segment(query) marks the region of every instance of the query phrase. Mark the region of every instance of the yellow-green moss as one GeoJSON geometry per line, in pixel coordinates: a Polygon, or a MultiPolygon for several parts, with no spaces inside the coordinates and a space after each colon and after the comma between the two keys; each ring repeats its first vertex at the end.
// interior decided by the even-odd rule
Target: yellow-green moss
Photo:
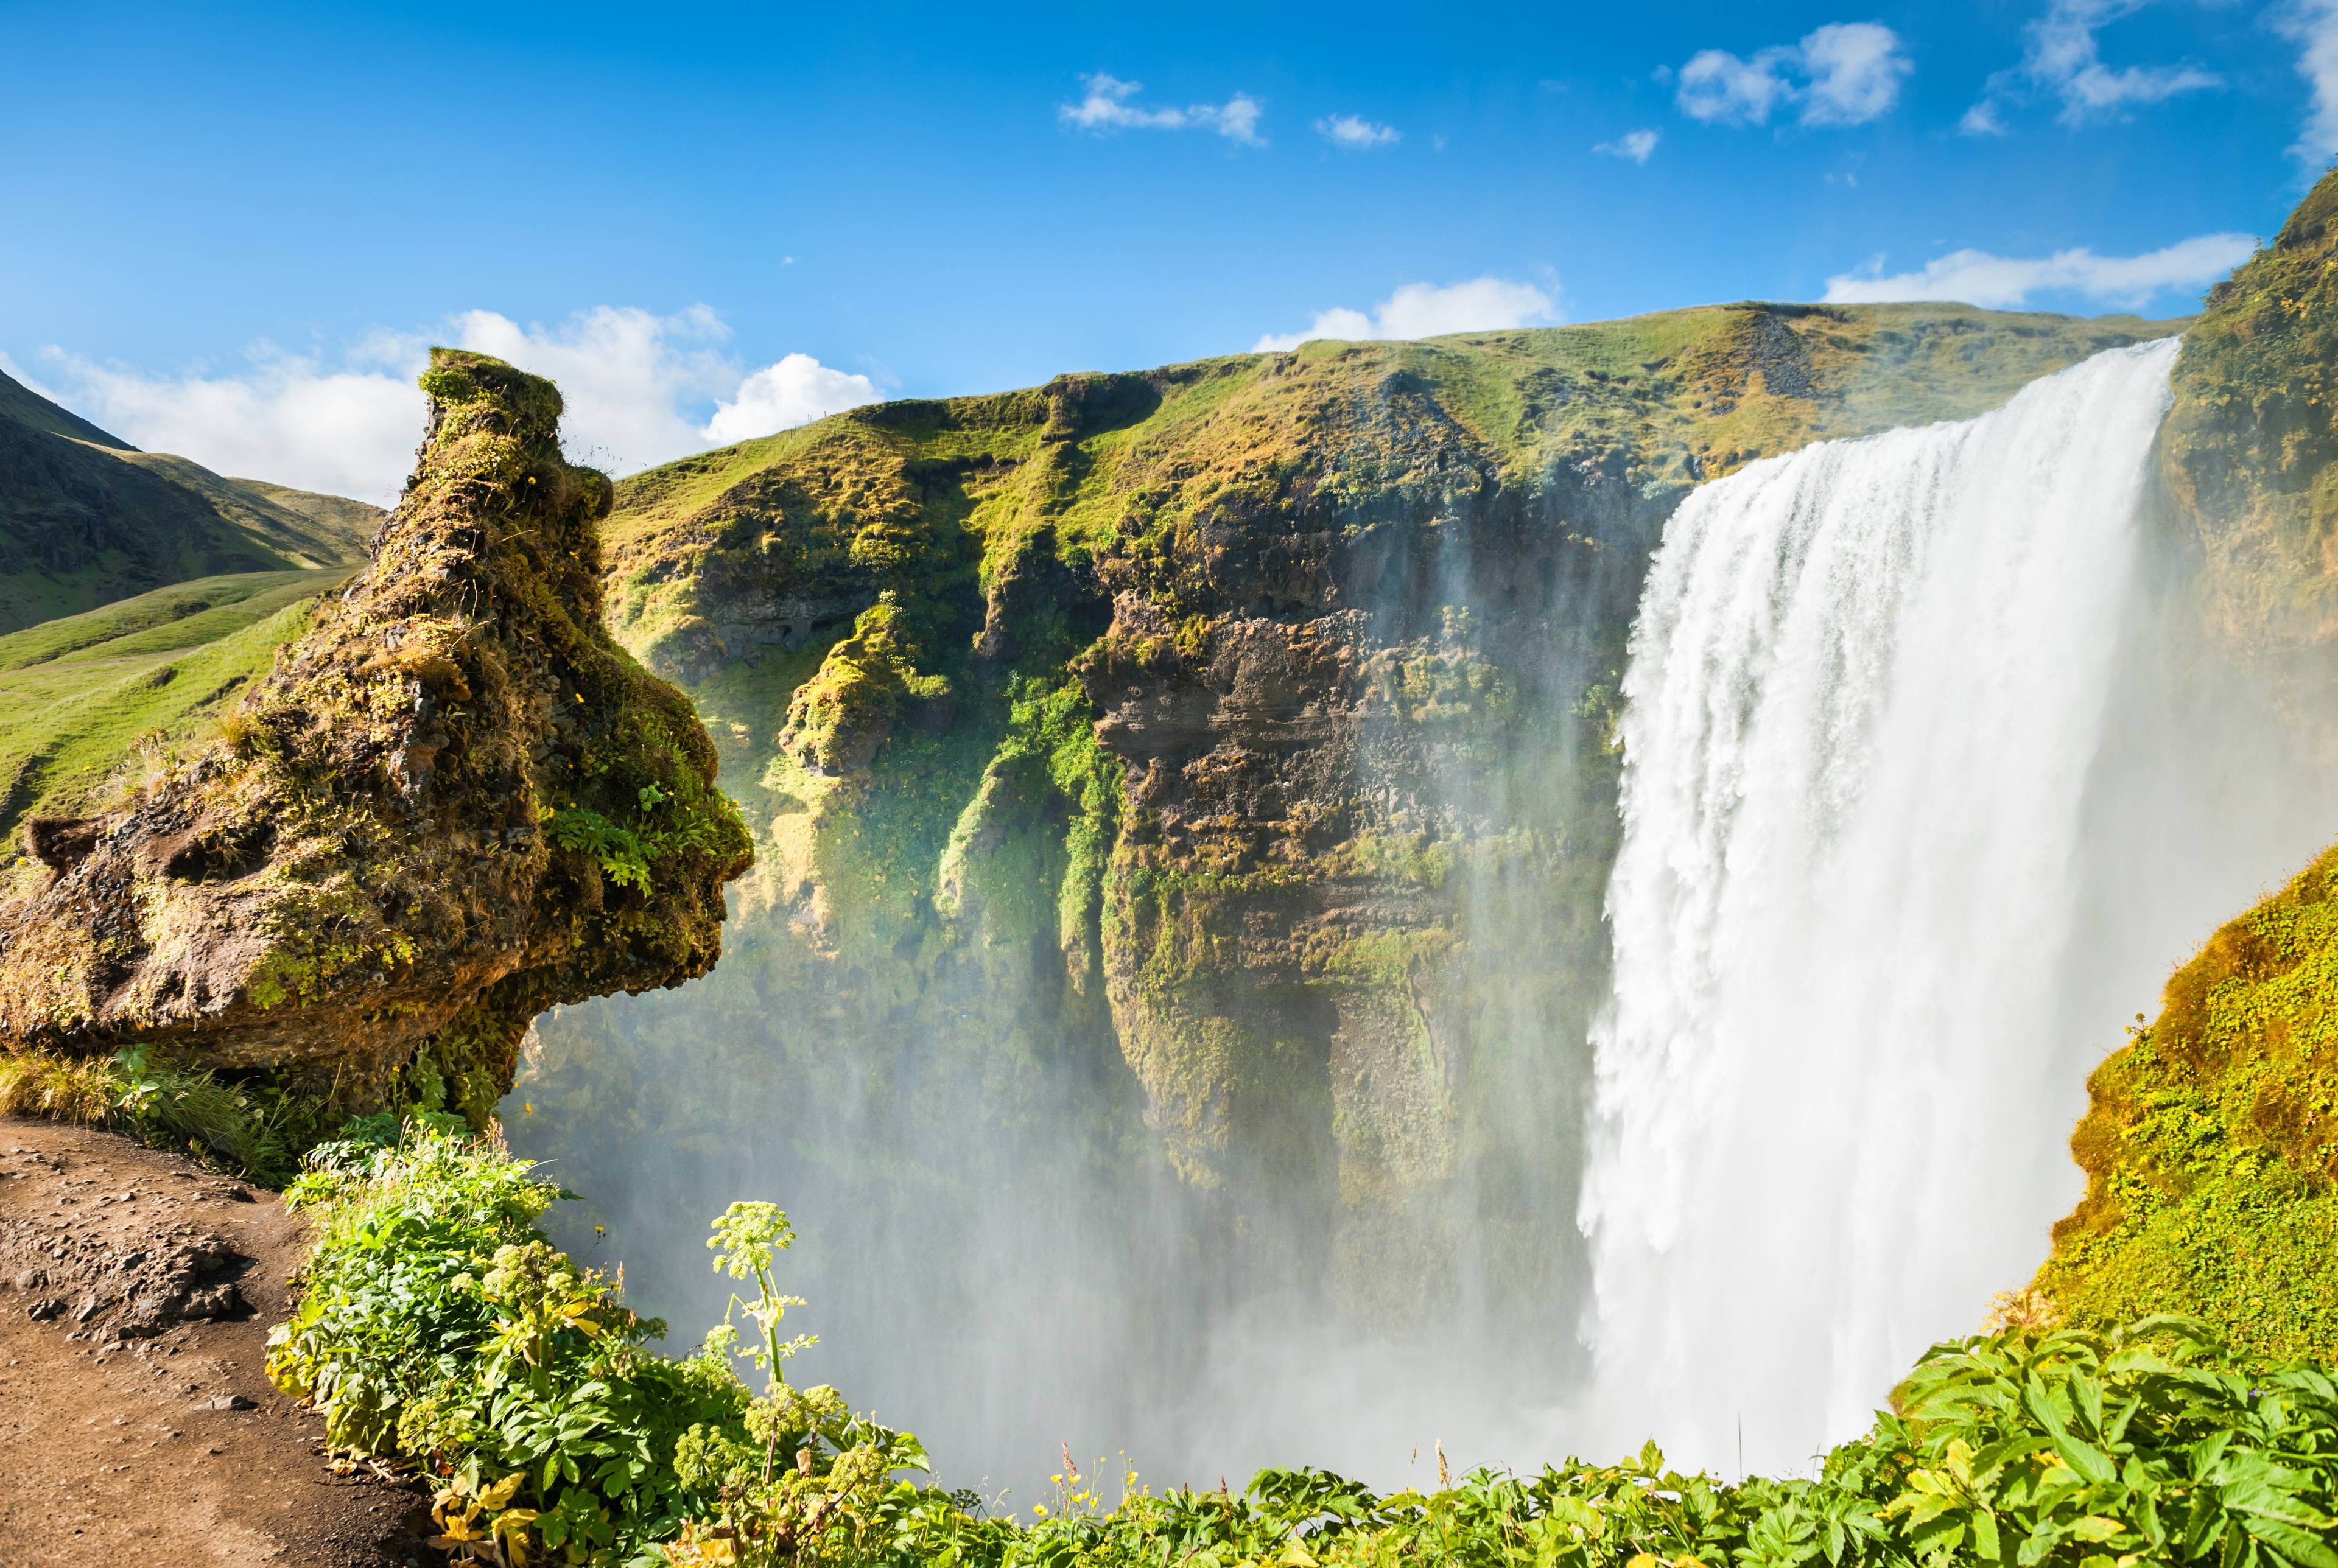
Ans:
{"type": "Polygon", "coordinates": [[[2088,1082],[2093,1102],[2071,1145],[2089,1181],[2084,1200],[2055,1230],[2055,1250],[2036,1282],[2074,1321],[2096,1326],[2167,1310],[2213,1322],[2235,1344],[2273,1355],[2338,1359],[2338,849],[2333,849],[2272,897],[2221,929],[2167,984],[2161,1014],[2099,1066],[2088,1082]]]}

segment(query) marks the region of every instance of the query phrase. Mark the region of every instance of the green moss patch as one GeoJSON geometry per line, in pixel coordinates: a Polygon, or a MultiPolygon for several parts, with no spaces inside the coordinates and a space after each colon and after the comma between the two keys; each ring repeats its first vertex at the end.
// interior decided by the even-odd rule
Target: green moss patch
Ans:
{"type": "Polygon", "coordinates": [[[2338,1359],[2338,849],[2321,858],[2282,891],[2223,928],[2168,981],[2162,1011],[2089,1078],[2092,1104],[2071,1145],[2089,1181],[2085,1200],[2055,1230],[2055,1250],[2036,1285],[2076,1321],[2101,1324],[2150,1310],[2182,1311],[2215,1324],[2235,1343],[2266,1353],[2338,1359]]]}

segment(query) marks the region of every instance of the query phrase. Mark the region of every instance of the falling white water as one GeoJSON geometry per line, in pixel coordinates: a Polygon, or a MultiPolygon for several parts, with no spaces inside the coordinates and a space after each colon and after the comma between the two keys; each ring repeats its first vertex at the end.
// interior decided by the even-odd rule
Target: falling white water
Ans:
{"type": "Polygon", "coordinates": [[[1593,1245],[1597,1400],[1620,1441],[1653,1431],[1675,1460],[1735,1470],[1795,1464],[1859,1429],[1923,1346],[1977,1328],[1993,1293],[2026,1279],[2078,1185],[2063,1150],[2084,1058],[2067,1037],[2058,972],[2077,923],[2083,790],[2103,736],[2121,625],[2137,594],[2138,501],[2177,346],[2173,340],[2108,352],[2032,386],[1985,417],[1822,446],[1759,463],[1693,494],[1670,521],[1645,592],[1625,686],[1625,837],[1609,893],[1616,990],[1596,1039],[1597,1120],[1581,1217],[1593,1245]]]}

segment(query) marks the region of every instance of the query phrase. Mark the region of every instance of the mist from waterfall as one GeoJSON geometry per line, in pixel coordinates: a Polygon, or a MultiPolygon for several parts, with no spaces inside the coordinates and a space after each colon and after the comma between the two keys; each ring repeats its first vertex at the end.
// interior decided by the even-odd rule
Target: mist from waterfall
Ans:
{"type": "Polygon", "coordinates": [[[2174,339],[2108,352],[2034,385],[1984,417],[1814,446],[1759,463],[1693,494],[1670,521],[1646,584],[1625,687],[1625,836],[1607,898],[1614,941],[1613,1003],[1595,1030],[1596,1121],[1581,1215],[1593,1244],[1596,1408],[1616,1437],[1654,1430],[1681,1461],[1736,1469],[1788,1466],[1862,1429],[1894,1379],[1929,1343],[1975,1330],[1996,1293],[2024,1281],[2080,1186],[2064,1149],[2105,1024],[2145,1005],[2174,948],[2100,963],[2081,921],[2089,875],[2088,785],[2118,707],[2123,648],[2143,611],[2144,484],[2177,348],[2174,339]]]}

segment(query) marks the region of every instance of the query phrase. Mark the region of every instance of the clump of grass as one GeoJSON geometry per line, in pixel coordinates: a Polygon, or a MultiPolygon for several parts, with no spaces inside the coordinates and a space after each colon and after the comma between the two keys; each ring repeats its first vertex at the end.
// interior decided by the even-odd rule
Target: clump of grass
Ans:
{"type": "Polygon", "coordinates": [[[140,1046],[108,1057],[71,1057],[35,1050],[0,1056],[0,1113],[123,1132],[155,1146],[184,1151],[207,1163],[273,1187],[290,1178],[312,1110],[277,1092],[250,1090],[222,1081],[211,1072],[186,1070],[140,1046]]]}
{"type": "Polygon", "coordinates": [[[121,1103],[123,1084],[110,1060],[63,1058],[38,1053],[0,1057],[0,1114],[51,1120],[79,1126],[111,1125],[121,1103]]]}

